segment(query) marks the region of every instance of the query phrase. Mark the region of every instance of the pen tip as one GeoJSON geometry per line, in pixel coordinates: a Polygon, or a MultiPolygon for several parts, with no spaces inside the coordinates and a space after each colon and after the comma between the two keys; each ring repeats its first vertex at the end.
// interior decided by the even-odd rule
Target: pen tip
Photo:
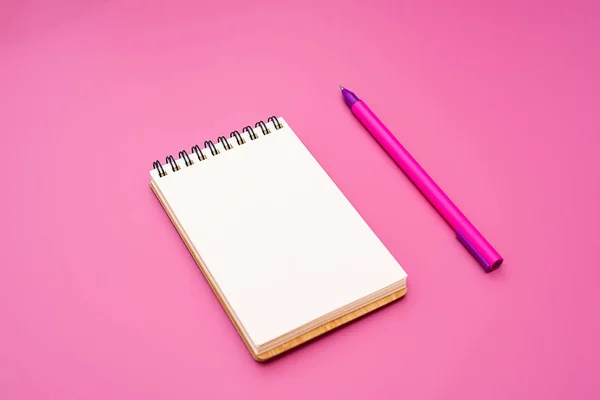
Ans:
{"type": "Polygon", "coordinates": [[[340,90],[344,90],[344,88],[341,84],[339,87],[340,87],[340,90]]]}

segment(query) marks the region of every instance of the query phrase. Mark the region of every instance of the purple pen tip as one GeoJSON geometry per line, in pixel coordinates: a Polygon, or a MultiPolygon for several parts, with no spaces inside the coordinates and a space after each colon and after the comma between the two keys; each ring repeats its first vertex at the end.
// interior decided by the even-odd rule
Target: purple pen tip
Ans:
{"type": "Polygon", "coordinates": [[[344,100],[348,106],[348,107],[352,107],[355,103],[359,101],[359,99],[354,93],[340,85],[340,89],[341,89],[344,100]]]}

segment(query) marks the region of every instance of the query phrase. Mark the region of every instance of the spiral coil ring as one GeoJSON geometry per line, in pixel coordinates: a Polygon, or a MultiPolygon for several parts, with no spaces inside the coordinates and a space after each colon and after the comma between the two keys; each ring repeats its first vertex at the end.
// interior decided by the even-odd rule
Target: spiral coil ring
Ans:
{"type": "Polygon", "coordinates": [[[201,149],[198,145],[194,145],[191,150],[192,150],[193,154],[194,152],[198,158],[199,161],[202,161],[206,159],[207,158],[204,154],[201,149]]]}
{"type": "Polygon", "coordinates": [[[225,150],[229,150],[233,148],[233,146],[229,143],[228,139],[224,136],[220,136],[218,139],[218,142],[221,143],[221,144],[225,150]]]}
{"type": "Polygon", "coordinates": [[[230,133],[230,138],[236,137],[235,138],[238,145],[245,144],[245,141],[238,131],[237,130],[230,133]]]}
{"type": "Polygon", "coordinates": [[[242,132],[247,132],[251,140],[254,140],[258,138],[258,137],[251,126],[249,125],[242,129],[242,132]]]}
{"type": "Polygon", "coordinates": [[[265,123],[263,122],[265,121],[260,121],[255,124],[255,127],[260,127],[261,131],[262,131],[263,135],[266,135],[270,133],[270,132],[265,123]]]}
{"type": "Polygon", "coordinates": [[[157,160],[153,162],[153,169],[157,169],[160,178],[161,177],[166,176],[167,174],[164,170],[162,165],[159,160],[157,160]]]}
{"type": "Polygon", "coordinates": [[[282,128],[283,126],[279,120],[274,116],[272,116],[268,118],[267,121],[272,123],[277,130],[282,128]]]}
{"type": "Polygon", "coordinates": [[[204,142],[204,147],[209,149],[212,155],[214,156],[220,154],[219,150],[218,150],[213,142],[214,141],[209,140],[204,142]]]}
{"type": "Polygon", "coordinates": [[[186,151],[184,150],[183,150],[179,152],[179,158],[184,160],[186,166],[190,166],[193,165],[193,162],[186,151]]]}
{"type": "Polygon", "coordinates": [[[165,165],[168,162],[170,165],[173,172],[180,170],[180,168],[177,164],[173,156],[171,155],[169,155],[166,159],[165,165]]]}

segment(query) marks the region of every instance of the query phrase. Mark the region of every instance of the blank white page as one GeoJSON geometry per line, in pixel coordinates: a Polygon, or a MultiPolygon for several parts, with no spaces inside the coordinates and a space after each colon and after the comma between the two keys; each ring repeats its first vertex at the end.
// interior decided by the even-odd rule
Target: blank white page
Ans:
{"type": "Polygon", "coordinates": [[[284,127],[276,131],[270,123],[271,134],[263,136],[257,128],[259,138],[226,151],[220,146],[221,153],[186,168],[180,159],[181,170],[174,172],[166,165],[167,176],[159,177],[155,170],[150,171],[154,181],[254,345],[258,347],[314,320],[406,278],[404,271],[297,137],[285,121],[279,118],[284,127]]]}

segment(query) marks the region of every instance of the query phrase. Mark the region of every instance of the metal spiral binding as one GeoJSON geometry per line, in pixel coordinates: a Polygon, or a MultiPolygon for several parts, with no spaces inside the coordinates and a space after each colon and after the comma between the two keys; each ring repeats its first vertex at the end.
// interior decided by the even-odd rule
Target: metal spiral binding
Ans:
{"type": "Polygon", "coordinates": [[[198,145],[194,145],[191,150],[194,154],[195,153],[198,158],[199,161],[202,161],[206,159],[207,158],[204,154],[201,149],[198,145]]]}
{"type": "Polygon", "coordinates": [[[193,165],[193,162],[186,151],[184,150],[183,150],[179,152],[179,157],[183,159],[187,167],[188,166],[193,165]]]}
{"type": "Polygon", "coordinates": [[[272,116],[268,118],[267,121],[272,123],[277,130],[282,128],[283,126],[279,120],[274,116],[272,116]]]}
{"type": "MultiPolygon", "coordinates": [[[[204,142],[204,149],[210,150],[212,156],[217,156],[221,153],[213,141],[208,140],[204,142]]],[[[187,168],[195,163],[187,152],[183,150],[178,153],[180,160],[182,158],[187,168]]],[[[171,154],[166,159],[164,165],[170,164],[172,172],[178,172],[181,168],[171,154]]],[[[199,161],[205,161],[207,157],[198,145],[194,145],[191,149],[191,153],[194,153],[199,161]]],[[[230,133],[230,139],[235,137],[238,147],[247,143],[243,136],[237,130],[230,133]]],[[[219,136],[217,140],[226,151],[234,149],[228,138],[224,136],[219,136]]],[[[168,174],[159,160],[153,161],[153,169],[157,169],[159,177],[163,177],[168,174]]],[[[247,132],[249,138],[253,141],[260,137],[254,130],[250,124],[242,129],[242,132],[247,132]]],[[[267,135],[272,132],[268,127],[265,122],[261,120],[255,124],[255,128],[260,128],[262,134],[267,135]]],[[[274,116],[267,118],[267,122],[271,122],[276,131],[283,128],[283,124],[274,116]]]]}
{"type": "Polygon", "coordinates": [[[255,124],[255,127],[260,127],[261,131],[262,131],[263,135],[266,135],[270,133],[270,132],[265,123],[263,122],[265,121],[260,121],[255,124]]]}
{"type": "Polygon", "coordinates": [[[170,165],[173,172],[180,170],[180,168],[177,164],[173,156],[171,155],[169,155],[166,159],[166,163],[167,161],[170,165]]]}
{"type": "Polygon", "coordinates": [[[225,150],[229,150],[233,148],[233,146],[229,143],[228,139],[224,136],[220,136],[218,139],[218,142],[223,146],[225,150]]]}
{"type": "Polygon", "coordinates": [[[246,132],[248,133],[251,140],[254,140],[258,138],[258,135],[256,135],[253,129],[250,125],[248,125],[242,129],[242,132],[246,132]]]}
{"type": "Polygon", "coordinates": [[[230,133],[230,138],[236,137],[235,138],[238,145],[245,144],[245,141],[238,131],[237,130],[230,133]]]}
{"type": "Polygon", "coordinates": [[[158,173],[159,173],[159,177],[163,177],[163,176],[167,175],[163,168],[163,167],[159,160],[157,160],[153,162],[153,169],[157,169],[158,173]]]}
{"type": "Polygon", "coordinates": [[[209,140],[204,142],[204,147],[209,149],[212,155],[215,156],[221,153],[218,150],[213,142],[214,141],[209,140]]]}

